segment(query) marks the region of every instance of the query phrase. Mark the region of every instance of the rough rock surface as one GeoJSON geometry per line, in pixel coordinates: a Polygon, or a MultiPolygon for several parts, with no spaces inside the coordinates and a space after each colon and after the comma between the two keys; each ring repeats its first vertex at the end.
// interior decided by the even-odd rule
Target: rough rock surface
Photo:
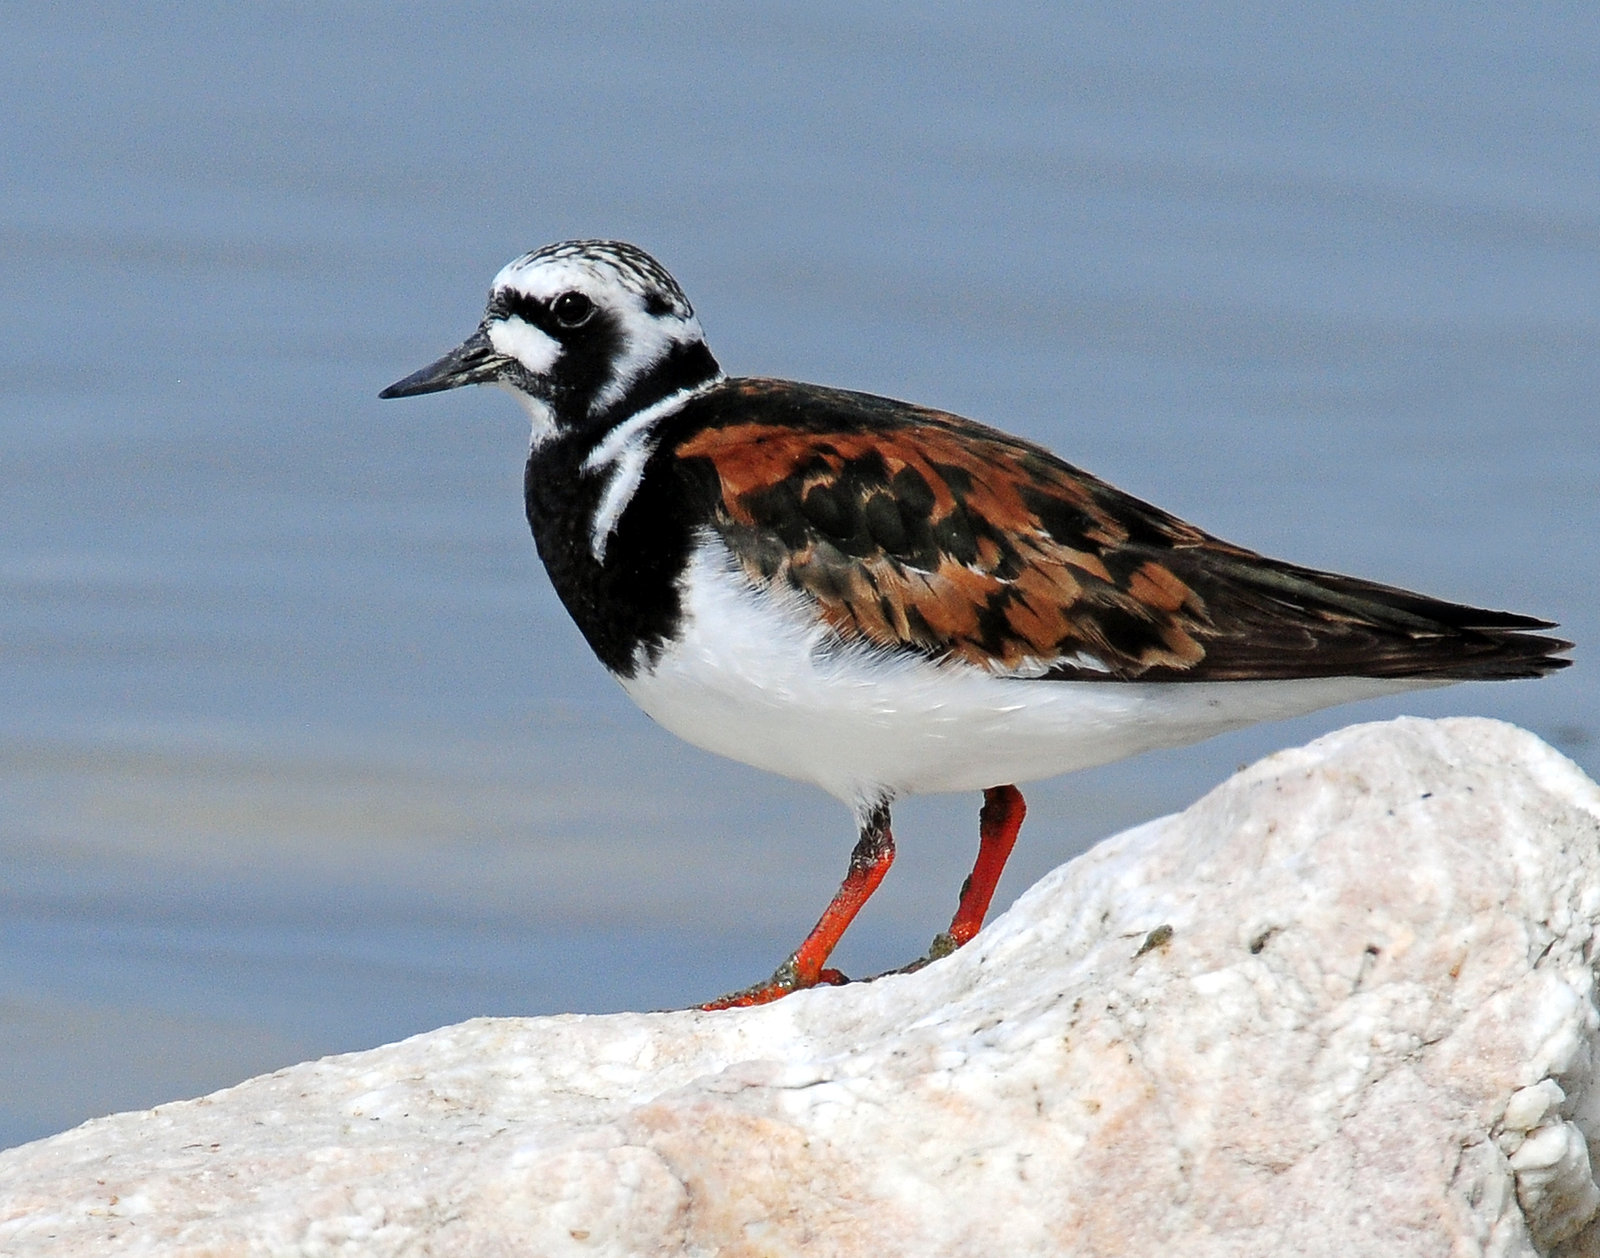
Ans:
{"type": "Polygon", "coordinates": [[[1600,1255],[1600,1197],[1591,1168],[1600,1146],[1595,957],[1600,904],[1600,788],[1532,735],[1492,721],[1403,721],[1348,729],[1247,768],[1185,812],[1121,834],[1046,878],[962,952],[915,975],[804,994],[751,1011],[471,1021],[376,1050],[296,1066],[201,1099],[108,1118],[0,1155],[0,1253],[583,1255],[1369,1255],[1600,1255]]]}

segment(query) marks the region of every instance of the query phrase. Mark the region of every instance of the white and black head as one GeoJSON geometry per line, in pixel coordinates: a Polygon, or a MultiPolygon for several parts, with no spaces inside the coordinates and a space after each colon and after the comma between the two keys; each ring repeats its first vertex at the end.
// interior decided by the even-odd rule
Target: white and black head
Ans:
{"type": "Polygon", "coordinates": [[[533,419],[535,445],[573,429],[609,425],[613,417],[629,415],[676,392],[716,379],[720,374],[691,305],[671,275],[643,250],[621,241],[581,240],[548,245],[511,262],[495,277],[482,324],[470,338],[443,358],[381,391],[381,398],[405,397],[473,384],[497,383],[518,397],[533,419]]]}

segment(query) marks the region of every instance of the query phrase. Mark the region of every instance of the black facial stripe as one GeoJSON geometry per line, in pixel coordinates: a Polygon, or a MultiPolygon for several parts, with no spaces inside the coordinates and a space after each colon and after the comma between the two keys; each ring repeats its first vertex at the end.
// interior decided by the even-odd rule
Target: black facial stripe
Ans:
{"type": "Polygon", "coordinates": [[[551,319],[545,303],[516,289],[506,288],[492,292],[488,306],[487,317],[491,320],[499,318],[515,317],[544,331],[551,332],[551,319]]]}
{"type": "Polygon", "coordinates": [[[529,372],[521,363],[513,359],[502,369],[501,380],[517,388],[532,397],[542,397],[546,391],[543,383],[529,372]]]}
{"type": "Polygon", "coordinates": [[[544,329],[565,347],[552,372],[551,393],[560,420],[567,425],[578,423],[586,416],[595,397],[610,381],[623,345],[623,335],[617,316],[602,308],[577,329],[561,329],[547,314],[548,327],[544,329]]]}
{"type": "Polygon", "coordinates": [[[518,319],[557,342],[563,350],[549,372],[537,377],[515,362],[506,369],[504,379],[531,395],[546,400],[555,408],[558,422],[568,426],[584,419],[595,396],[608,384],[624,340],[617,316],[599,307],[577,327],[562,326],[547,302],[510,287],[492,292],[485,317],[490,322],[518,319]]]}

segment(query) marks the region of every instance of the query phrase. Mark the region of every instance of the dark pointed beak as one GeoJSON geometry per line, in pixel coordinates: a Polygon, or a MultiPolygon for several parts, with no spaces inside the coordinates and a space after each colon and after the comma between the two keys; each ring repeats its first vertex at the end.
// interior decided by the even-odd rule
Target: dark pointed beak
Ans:
{"type": "Polygon", "coordinates": [[[385,399],[414,396],[476,384],[494,382],[510,360],[495,351],[485,331],[481,328],[462,344],[435,362],[413,373],[382,390],[378,397],[385,399]]]}

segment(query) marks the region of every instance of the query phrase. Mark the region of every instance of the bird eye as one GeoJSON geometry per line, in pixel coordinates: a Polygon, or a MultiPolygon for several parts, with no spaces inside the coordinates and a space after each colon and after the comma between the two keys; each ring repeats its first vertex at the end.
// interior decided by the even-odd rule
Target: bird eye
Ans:
{"type": "Polygon", "coordinates": [[[574,291],[561,294],[552,302],[551,309],[555,321],[563,328],[575,328],[586,322],[594,312],[594,303],[584,294],[574,291]]]}

